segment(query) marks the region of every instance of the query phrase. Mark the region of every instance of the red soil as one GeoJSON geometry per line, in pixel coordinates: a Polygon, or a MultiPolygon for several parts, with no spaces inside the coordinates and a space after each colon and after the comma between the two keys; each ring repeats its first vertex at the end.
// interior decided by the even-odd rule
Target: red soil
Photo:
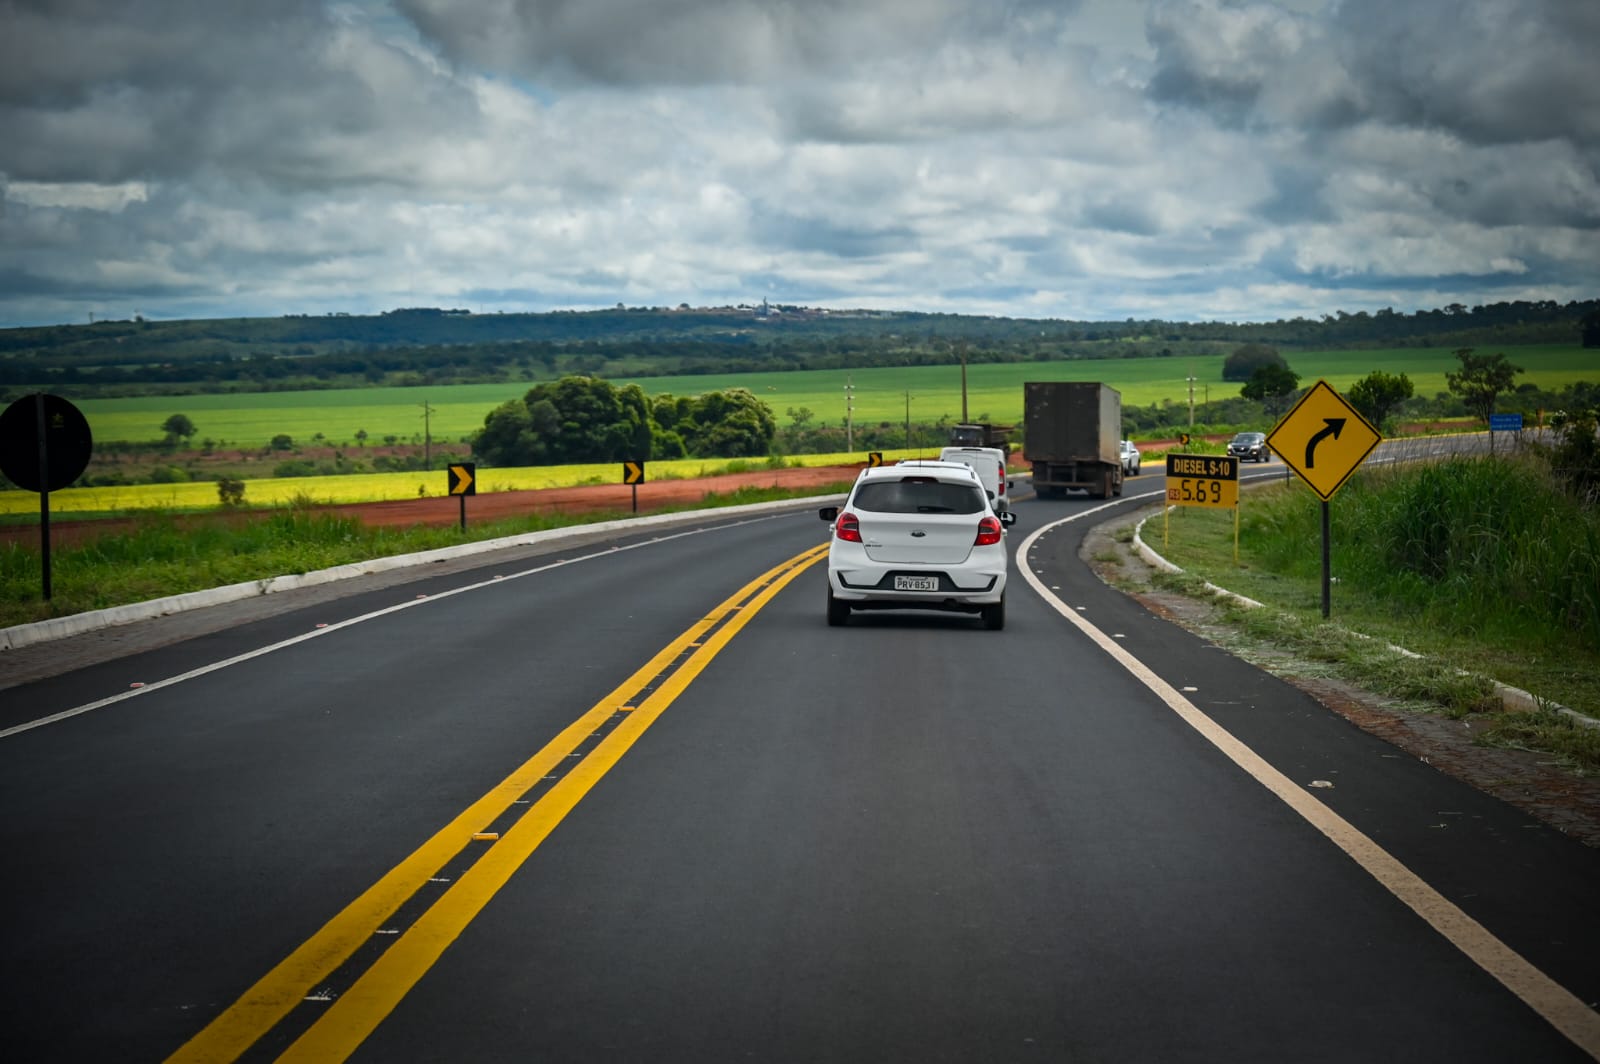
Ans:
{"type": "MultiPolygon", "coordinates": [[[[827,485],[852,482],[860,465],[757,470],[696,479],[648,481],[636,487],[618,483],[565,488],[484,493],[468,497],[435,497],[362,504],[330,505],[317,510],[355,516],[371,527],[445,526],[460,523],[463,500],[469,524],[534,513],[649,513],[676,506],[691,506],[712,493],[725,495],[745,487],[823,490],[827,485]]],[[[51,547],[83,541],[131,527],[135,519],[65,520],[51,517],[51,547]]],[[[39,535],[37,522],[0,527],[0,543],[15,542],[36,546],[39,535]]],[[[247,520],[263,516],[271,511],[244,511],[236,514],[198,515],[186,521],[247,520]]]]}

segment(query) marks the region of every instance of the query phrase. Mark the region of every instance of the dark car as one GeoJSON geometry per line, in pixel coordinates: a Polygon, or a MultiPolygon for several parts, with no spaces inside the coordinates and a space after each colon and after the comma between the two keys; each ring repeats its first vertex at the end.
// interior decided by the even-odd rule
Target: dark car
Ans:
{"type": "Polygon", "coordinates": [[[1256,432],[1244,432],[1236,435],[1229,443],[1227,449],[1228,455],[1260,462],[1264,462],[1270,459],[1270,450],[1264,433],[1256,432]]]}

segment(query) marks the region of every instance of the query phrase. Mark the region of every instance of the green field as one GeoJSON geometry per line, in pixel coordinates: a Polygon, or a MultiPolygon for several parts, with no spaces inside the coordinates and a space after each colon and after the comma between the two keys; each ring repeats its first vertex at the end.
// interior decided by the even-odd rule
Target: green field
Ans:
{"type": "MultiPolygon", "coordinates": [[[[499,403],[525,395],[529,382],[499,384],[75,400],[87,417],[96,441],[151,441],[161,439],[161,425],[171,413],[185,413],[198,428],[193,444],[209,439],[228,447],[263,448],[273,436],[285,433],[304,446],[320,432],[329,444],[355,447],[355,432],[365,429],[371,446],[392,435],[405,442],[422,439],[427,404],[427,430],[435,440],[458,441],[482,427],[486,415],[499,403]]],[[[746,387],[771,406],[781,425],[789,408],[808,408],[821,423],[841,424],[845,416],[845,383],[852,383],[855,424],[901,424],[908,418],[919,424],[962,420],[960,367],[940,366],[641,378],[616,383],[638,383],[650,394],[694,395],[734,387],[746,387]]],[[[1222,357],[1114,359],[968,365],[967,418],[1017,424],[1022,417],[1022,383],[1031,380],[1099,380],[1120,390],[1125,405],[1188,404],[1188,377],[1195,377],[1194,402],[1237,397],[1240,385],[1221,380],[1222,357]]],[[[1420,397],[1446,391],[1444,374],[1458,365],[1449,349],[1406,349],[1290,353],[1285,356],[1306,385],[1322,377],[1340,391],[1376,369],[1409,375],[1420,397]]],[[[1579,380],[1600,380],[1600,352],[1575,346],[1497,347],[1525,371],[1516,381],[1554,390],[1579,380]]]]}

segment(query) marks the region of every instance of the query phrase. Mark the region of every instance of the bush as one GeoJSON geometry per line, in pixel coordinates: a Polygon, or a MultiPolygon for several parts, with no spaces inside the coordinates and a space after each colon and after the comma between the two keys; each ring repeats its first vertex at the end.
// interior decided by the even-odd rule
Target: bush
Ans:
{"type": "Polygon", "coordinates": [[[220,504],[225,507],[233,508],[242,506],[245,500],[246,486],[242,480],[225,477],[218,480],[217,487],[220,504]]]}
{"type": "Polygon", "coordinates": [[[1398,610],[1416,610],[1419,621],[1452,629],[1465,616],[1503,627],[1508,641],[1542,632],[1572,636],[1588,647],[1600,647],[1600,512],[1575,500],[1545,463],[1535,458],[1457,458],[1388,475],[1356,478],[1341,493],[1335,508],[1335,563],[1342,575],[1389,599],[1398,610]]]}
{"type": "Polygon", "coordinates": [[[401,472],[421,470],[425,466],[422,457],[411,455],[389,456],[381,455],[373,458],[372,463],[373,469],[378,472],[401,472]]]}
{"type": "Polygon", "coordinates": [[[1600,410],[1577,410],[1562,413],[1553,418],[1557,443],[1552,447],[1538,445],[1537,449],[1546,456],[1555,474],[1575,497],[1591,505],[1600,504],[1600,430],[1600,410]]]}
{"type": "Polygon", "coordinates": [[[273,476],[279,478],[289,478],[311,476],[318,474],[316,467],[312,462],[304,460],[292,460],[279,463],[274,467],[273,476]]]}
{"type": "Polygon", "coordinates": [[[187,483],[191,478],[187,471],[180,467],[169,465],[156,465],[149,471],[148,478],[151,483],[187,483]]]}

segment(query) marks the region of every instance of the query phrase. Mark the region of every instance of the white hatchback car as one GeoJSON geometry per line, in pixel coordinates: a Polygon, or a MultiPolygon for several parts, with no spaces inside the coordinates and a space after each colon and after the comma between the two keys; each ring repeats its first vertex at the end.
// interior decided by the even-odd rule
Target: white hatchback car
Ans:
{"type": "Polygon", "coordinates": [[[844,625],[852,610],[915,609],[977,613],[987,629],[1003,629],[1007,560],[1004,529],[1016,521],[1013,512],[995,513],[975,472],[960,464],[928,461],[865,469],[858,477],[843,507],[821,507],[819,517],[832,523],[828,565],[828,624],[844,625]]]}

